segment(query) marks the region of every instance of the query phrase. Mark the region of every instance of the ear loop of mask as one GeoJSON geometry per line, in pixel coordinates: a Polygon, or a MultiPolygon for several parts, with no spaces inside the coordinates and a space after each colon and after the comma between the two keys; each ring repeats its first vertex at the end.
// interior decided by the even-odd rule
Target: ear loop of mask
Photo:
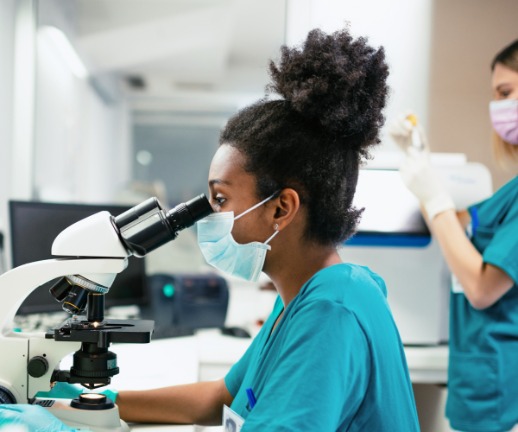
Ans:
{"type": "MultiPolygon", "coordinates": [[[[269,197],[242,213],[238,216],[233,219],[236,220],[240,218],[263,204],[268,201],[276,195],[279,191],[277,191],[269,197]]],[[[275,229],[275,231],[272,236],[265,241],[264,244],[268,244],[279,232],[278,229],[278,224],[276,224],[275,229]]]]}
{"type": "Polygon", "coordinates": [[[275,231],[271,237],[264,242],[264,244],[268,244],[279,232],[278,229],[278,224],[276,224],[275,229],[275,231]]]}
{"type": "Polygon", "coordinates": [[[257,208],[263,204],[268,201],[276,195],[279,191],[277,191],[269,197],[242,213],[238,216],[233,219],[236,220],[240,218],[253,210],[257,208]]]}

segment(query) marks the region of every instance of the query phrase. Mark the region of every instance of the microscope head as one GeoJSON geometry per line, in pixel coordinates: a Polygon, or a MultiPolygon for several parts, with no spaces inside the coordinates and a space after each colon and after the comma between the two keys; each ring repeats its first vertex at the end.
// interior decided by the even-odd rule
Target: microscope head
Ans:
{"type": "MultiPolygon", "coordinates": [[[[52,246],[52,254],[61,257],[88,257],[126,259],[132,255],[140,258],[177,237],[179,231],[191,226],[196,222],[212,213],[212,207],[203,194],[166,212],[160,203],[156,198],[151,198],[116,217],[111,216],[108,212],[101,212],[84,219],[70,226],[57,236],[52,246]]],[[[63,309],[72,314],[80,314],[84,312],[88,301],[98,311],[104,308],[104,297],[99,296],[108,293],[116,274],[100,274],[68,275],[56,283],[50,290],[56,300],[63,303],[63,309]],[[99,304],[102,297],[102,308],[99,304]]],[[[89,321],[102,321],[102,313],[91,317],[89,312],[89,321]]]]}

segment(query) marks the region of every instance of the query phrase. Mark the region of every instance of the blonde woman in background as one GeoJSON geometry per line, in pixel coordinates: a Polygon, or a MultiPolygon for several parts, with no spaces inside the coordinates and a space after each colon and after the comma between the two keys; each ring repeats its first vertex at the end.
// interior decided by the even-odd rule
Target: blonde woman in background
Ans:
{"type": "MultiPolygon", "coordinates": [[[[454,430],[474,432],[493,432],[518,431],[518,192],[518,176],[495,193],[492,197],[465,210],[457,211],[452,200],[431,167],[427,151],[418,151],[410,146],[412,126],[408,120],[401,119],[392,125],[391,134],[395,141],[407,151],[407,158],[400,171],[405,183],[421,202],[424,214],[434,235],[438,240],[445,258],[458,283],[454,283],[450,303],[450,327],[447,416],[454,430]]],[[[490,103],[490,116],[494,131],[495,154],[501,163],[505,159],[518,160],[518,40],[496,55],[492,65],[492,84],[494,92],[494,101],[490,103]]]]}

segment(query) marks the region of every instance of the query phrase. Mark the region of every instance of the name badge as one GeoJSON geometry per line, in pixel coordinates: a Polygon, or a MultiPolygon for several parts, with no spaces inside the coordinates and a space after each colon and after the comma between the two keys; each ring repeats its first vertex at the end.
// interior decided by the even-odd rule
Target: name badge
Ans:
{"type": "Polygon", "coordinates": [[[223,424],[224,432],[239,432],[244,424],[245,420],[231,409],[228,406],[224,405],[223,414],[223,424]]]}

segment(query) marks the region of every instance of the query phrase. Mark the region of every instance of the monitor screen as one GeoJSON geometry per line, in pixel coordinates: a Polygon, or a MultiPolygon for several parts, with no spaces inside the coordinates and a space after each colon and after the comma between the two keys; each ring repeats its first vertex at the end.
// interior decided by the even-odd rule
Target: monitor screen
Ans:
{"type": "MultiPolygon", "coordinates": [[[[58,234],[69,226],[100,211],[107,211],[116,216],[131,208],[124,206],[61,204],[36,202],[10,201],[10,219],[13,268],[31,262],[55,258],[51,254],[52,243],[58,234]]],[[[140,305],[147,303],[144,259],[129,257],[128,268],[118,275],[106,296],[106,307],[135,304],[140,305]]],[[[62,310],[60,305],[49,292],[49,288],[57,281],[57,279],[41,286],[31,293],[19,309],[18,314],[42,313],[62,310]]]]}
{"type": "Polygon", "coordinates": [[[430,234],[420,210],[419,201],[407,188],[403,182],[398,171],[394,170],[360,170],[357,187],[353,203],[358,208],[365,208],[358,229],[358,235],[363,233],[426,236],[430,234]]]}

